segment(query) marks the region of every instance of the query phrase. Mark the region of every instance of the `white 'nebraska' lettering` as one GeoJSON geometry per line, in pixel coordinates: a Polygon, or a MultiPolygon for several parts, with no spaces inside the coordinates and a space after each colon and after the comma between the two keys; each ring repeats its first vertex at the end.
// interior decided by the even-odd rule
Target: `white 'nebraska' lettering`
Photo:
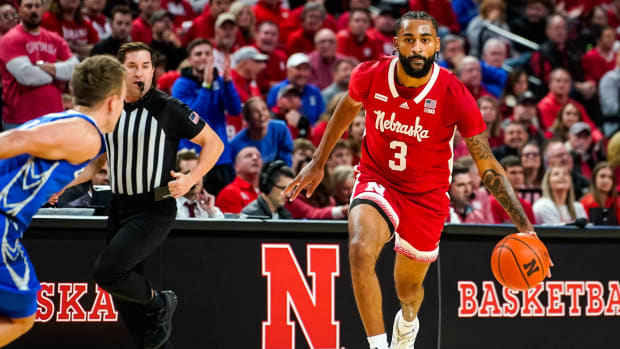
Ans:
{"type": "Polygon", "coordinates": [[[376,117],[375,128],[383,133],[386,130],[392,131],[398,133],[407,135],[415,138],[418,142],[422,142],[422,139],[426,139],[429,138],[428,131],[424,129],[420,123],[420,117],[416,116],[415,125],[411,125],[403,124],[398,121],[394,121],[395,117],[395,113],[393,112],[389,120],[385,120],[385,112],[383,111],[375,110],[376,117]]]}

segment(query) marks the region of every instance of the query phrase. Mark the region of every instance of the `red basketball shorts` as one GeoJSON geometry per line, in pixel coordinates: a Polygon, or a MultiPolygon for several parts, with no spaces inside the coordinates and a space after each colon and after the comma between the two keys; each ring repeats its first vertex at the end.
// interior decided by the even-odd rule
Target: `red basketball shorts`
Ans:
{"type": "Polygon", "coordinates": [[[368,204],[376,208],[386,220],[391,232],[395,237],[395,251],[400,253],[414,260],[424,262],[434,262],[438,255],[440,238],[446,218],[449,214],[449,197],[445,191],[438,190],[421,194],[410,194],[399,192],[393,185],[388,185],[386,180],[360,173],[357,178],[353,191],[351,202],[351,208],[359,204],[368,204]]]}

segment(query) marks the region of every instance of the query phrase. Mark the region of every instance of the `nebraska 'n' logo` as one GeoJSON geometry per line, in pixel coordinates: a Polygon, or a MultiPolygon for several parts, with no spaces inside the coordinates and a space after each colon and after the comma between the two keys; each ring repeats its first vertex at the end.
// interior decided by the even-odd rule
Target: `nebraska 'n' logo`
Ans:
{"type": "Polygon", "coordinates": [[[277,348],[283,349],[295,347],[295,323],[291,319],[290,309],[292,309],[308,343],[310,348],[339,348],[339,321],[335,321],[335,277],[339,276],[339,245],[307,245],[307,275],[312,278],[313,290],[308,285],[297,260],[289,244],[262,244],[262,275],[267,277],[267,320],[262,323],[262,349],[277,348]]]}

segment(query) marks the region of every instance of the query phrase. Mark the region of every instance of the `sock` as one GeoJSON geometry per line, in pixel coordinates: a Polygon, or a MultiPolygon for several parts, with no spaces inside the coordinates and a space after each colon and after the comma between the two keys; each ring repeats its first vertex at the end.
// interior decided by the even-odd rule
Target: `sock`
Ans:
{"type": "Polygon", "coordinates": [[[153,298],[149,304],[147,304],[147,308],[150,310],[154,310],[163,308],[165,304],[163,298],[159,292],[155,290],[153,290],[154,294],[153,298]]]}
{"type": "Polygon", "coordinates": [[[371,349],[388,349],[387,336],[384,332],[383,334],[381,334],[370,337],[367,338],[371,349]]]}
{"type": "Polygon", "coordinates": [[[415,318],[413,321],[408,321],[403,318],[401,313],[401,317],[399,318],[398,325],[398,330],[401,335],[404,334],[411,332],[413,330],[415,322],[415,318]]]}

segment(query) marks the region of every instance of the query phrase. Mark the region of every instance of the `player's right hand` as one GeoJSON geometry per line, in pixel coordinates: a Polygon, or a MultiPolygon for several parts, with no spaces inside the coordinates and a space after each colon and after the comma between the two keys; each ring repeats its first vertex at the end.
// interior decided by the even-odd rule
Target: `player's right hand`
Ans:
{"type": "Polygon", "coordinates": [[[294,201],[302,190],[306,189],[306,196],[307,198],[311,197],[314,191],[321,182],[324,175],[324,168],[313,160],[312,160],[301,170],[291,184],[284,189],[281,195],[288,197],[290,201],[294,201]]]}

